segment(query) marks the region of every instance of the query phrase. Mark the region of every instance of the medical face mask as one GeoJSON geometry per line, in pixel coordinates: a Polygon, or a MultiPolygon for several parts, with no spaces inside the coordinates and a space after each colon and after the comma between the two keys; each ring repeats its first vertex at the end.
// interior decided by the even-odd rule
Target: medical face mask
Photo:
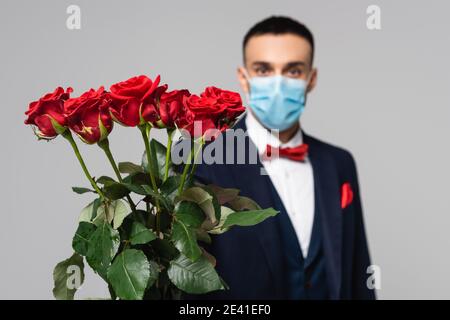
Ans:
{"type": "Polygon", "coordinates": [[[266,127],[270,129],[277,129],[281,131],[285,130],[293,126],[299,119],[304,110],[306,97],[307,81],[300,79],[294,79],[278,75],[277,76],[261,77],[254,77],[248,79],[250,86],[250,93],[248,97],[250,107],[260,122],[266,127]]]}

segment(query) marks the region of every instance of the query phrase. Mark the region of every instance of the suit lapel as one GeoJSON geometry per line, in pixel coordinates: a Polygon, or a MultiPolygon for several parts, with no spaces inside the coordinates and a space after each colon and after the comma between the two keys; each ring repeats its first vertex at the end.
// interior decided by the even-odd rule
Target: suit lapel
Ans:
{"type": "Polygon", "coordinates": [[[331,299],[339,299],[340,293],[342,270],[342,216],[340,208],[340,200],[339,179],[332,159],[324,151],[321,147],[318,141],[305,134],[304,135],[304,140],[309,146],[309,158],[311,162],[313,170],[315,190],[315,202],[322,229],[322,237],[323,251],[325,256],[327,275],[331,299]]]}

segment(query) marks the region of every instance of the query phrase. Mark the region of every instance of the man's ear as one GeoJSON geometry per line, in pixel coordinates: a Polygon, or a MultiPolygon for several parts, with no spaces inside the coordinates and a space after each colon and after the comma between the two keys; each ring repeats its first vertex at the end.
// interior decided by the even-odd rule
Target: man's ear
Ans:
{"type": "Polygon", "coordinates": [[[248,81],[246,75],[246,71],[244,67],[238,67],[237,70],[237,74],[238,80],[243,91],[248,94],[250,90],[248,81]]]}
{"type": "Polygon", "coordinates": [[[317,82],[318,72],[317,68],[313,68],[311,76],[311,78],[308,85],[307,90],[308,93],[312,91],[315,87],[317,82]]]}

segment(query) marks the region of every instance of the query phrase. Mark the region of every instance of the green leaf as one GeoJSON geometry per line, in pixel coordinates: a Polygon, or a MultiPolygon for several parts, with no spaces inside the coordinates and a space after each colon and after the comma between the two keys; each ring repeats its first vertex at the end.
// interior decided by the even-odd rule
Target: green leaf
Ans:
{"type": "MultiPolygon", "coordinates": [[[[166,148],[164,145],[155,139],[152,139],[150,143],[152,153],[156,154],[157,166],[159,173],[159,177],[164,177],[165,171],[166,148]]],[[[169,167],[169,171],[170,173],[170,169],[169,167]]]]}
{"type": "Polygon", "coordinates": [[[148,195],[146,190],[144,189],[142,185],[138,184],[127,183],[123,183],[124,186],[128,188],[128,190],[137,194],[144,195],[148,195]]]}
{"type": "Polygon", "coordinates": [[[120,241],[119,232],[111,227],[110,224],[105,222],[98,227],[94,232],[89,239],[89,245],[88,250],[86,255],[86,259],[90,266],[104,278],[106,276],[106,272],[112,260],[116,254],[120,245],[120,241]]]}
{"type": "Polygon", "coordinates": [[[243,211],[230,213],[226,219],[224,225],[223,223],[222,229],[224,229],[235,225],[242,226],[252,226],[257,224],[261,222],[270,217],[276,216],[279,212],[272,208],[268,208],[268,209],[248,211],[243,211]]]}
{"type": "Polygon", "coordinates": [[[113,227],[114,229],[118,229],[127,215],[130,214],[130,210],[128,206],[129,205],[126,205],[124,201],[120,200],[116,200],[118,201],[113,202],[111,206],[111,210],[113,210],[113,227]]]}
{"type": "MultiPolygon", "coordinates": [[[[148,173],[150,170],[148,163],[148,160],[146,151],[143,152],[142,158],[141,165],[145,172],[148,173]]],[[[150,149],[150,156],[153,166],[153,168],[156,168],[156,159],[154,155],[150,149]]],[[[154,175],[155,177],[155,174],[154,175]]]]}
{"type": "Polygon", "coordinates": [[[216,216],[216,211],[215,207],[213,203],[213,196],[209,192],[205,190],[200,187],[192,187],[185,190],[179,198],[181,200],[191,201],[199,205],[213,225],[218,222],[216,216]]]}
{"type": "Polygon", "coordinates": [[[178,258],[170,262],[170,266],[168,270],[168,276],[172,283],[178,288],[189,294],[202,294],[218,290],[223,290],[224,287],[220,278],[212,265],[206,258],[202,256],[194,262],[182,254],[180,254],[178,258]]]}
{"type": "Polygon", "coordinates": [[[178,220],[191,227],[196,228],[202,224],[205,219],[205,215],[199,205],[193,202],[187,201],[182,201],[177,203],[175,207],[175,214],[178,220]]]}
{"type": "Polygon", "coordinates": [[[158,238],[151,242],[151,246],[154,250],[157,256],[159,256],[164,259],[167,260],[172,260],[176,258],[179,254],[179,253],[178,249],[174,246],[173,242],[166,238],[162,239],[158,238]]]}
{"type": "Polygon", "coordinates": [[[159,193],[154,191],[150,186],[146,185],[145,185],[140,186],[144,189],[147,195],[150,195],[158,197],[161,195],[159,193]]]}
{"type": "Polygon", "coordinates": [[[84,281],[84,268],[83,257],[75,253],[69,258],[57,264],[54,269],[53,274],[54,283],[53,294],[54,297],[59,300],[73,300],[76,290],[81,286],[84,281]]]}
{"type": "MultiPolygon", "coordinates": [[[[165,169],[166,147],[154,138],[150,142],[150,151],[153,170],[153,173],[156,179],[157,180],[161,180],[165,173],[165,169]]],[[[148,165],[147,156],[145,151],[142,158],[142,166],[148,173],[148,165]]],[[[171,167],[169,169],[169,175],[173,175],[174,173],[171,167]]]]}
{"type": "Polygon", "coordinates": [[[213,185],[208,185],[207,187],[215,194],[217,198],[220,205],[224,205],[224,204],[234,200],[237,198],[240,191],[239,189],[227,188],[223,188],[213,185]]]}
{"type": "Polygon", "coordinates": [[[195,231],[179,220],[175,220],[173,225],[172,234],[172,240],[176,248],[186,256],[193,261],[197,260],[201,255],[201,250],[197,243],[197,239],[196,236],[195,231]]]}
{"type": "Polygon", "coordinates": [[[138,165],[131,162],[121,162],[118,164],[118,168],[121,173],[130,174],[141,172],[143,172],[144,171],[141,166],[138,165]]]}
{"type": "Polygon", "coordinates": [[[115,293],[119,298],[127,300],[140,300],[143,298],[145,290],[148,284],[150,276],[150,265],[145,255],[142,251],[134,249],[127,249],[117,256],[108,271],[107,276],[109,282],[113,288],[115,293]]]}
{"type": "Polygon", "coordinates": [[[117,298],[117,297],[111,285],[109,283],[108,286],[108,290],[110,294],[111,300],[116,300],[117,298]]]}
{"type": "Polygon", "coordinates": [[[261,210],[261,207],[253,200],[247,197],[242,196],[238,196],[233,200],[228,203],[231,208],[236,211],[251,210],[261,210]]]}
{"type": "Polygon", "coordinates": [[[164,195],[169,196],[176,192],[177,191],[181,181],[181,176],[177,175],[173,176],[171,176],[161,185],[160,190],[164,195]]]}
{"type": "Polygon", "coordinates": [[[204,190],[208,192],[213,198],[212,199],[212,203],[214,208],[216,220],[220,220],[221,209],[221,205],[220,205],[217,197],[214,193],[208,186],[203,186],[204,190]]]}
{"type": "Polygon", "coordinates": [[[94,190],[88,189],[90,188],[78,187],[72,187],[72,189],[75,193],[80,194],[88,193],[89,192],[94,192],[95,194],[94,190]]]}
{"type": "Polygon", "coordinates": [[[123,182],[126,183],[137,185],[143,185],[143,184],[147,185],[151,185],[151,182],[149,174],[145,172],[137,172],[129,175],[124,178],[123,177],[123,182]]]}
{"type": "Polygon", "coordinates": [[[124,184],[116,182],[110,182],[106,184],[105,184],[103,188],[103,191],[106,197],[112,200],[115,200],[120,199],[124,197],[130,193],[129,189],[124,184]]]}
{"type": "MultiPolygon", "coordinates": [[[[131,191],[138,194],[142,195],[149,196],[151,199],[160,201],[161,205],[163,205],[166,210],[171,211],[173,210],[170,199],[169,199],[162,194],[158,192],[153,191],[153,189],[148,185],[144,185],[128,183],[123,183],[123,185],[131,191]]],[[[153,201],[153,203],[155,202],[157,201],[153,201]]]]}
{"type": "Polygon", "coordinates": [[[166,210],[170,212],[173,211],[172,202],[166,197],[162,194],[158,192],[153,191],[153,190],[150,186],[144,185],[142,187],[145,191],[148,196],[154,199],[157,199],[160,203],[166,210]]]}
{"type": "Polygon", "coordinates": [[[100,177],[95,181],[98,183],[105,185],[110,183],[114,183],[116,182],[113,178],[106,176],[102,176],[100,177]]]}
{"type": "Polygon", "coordinates": [[[157,238],[155,234],[141,223],[134,221],[132,225],[131,232],[130,241],[132,245],[143,244],[147,243],[157,238]]]}
{"type": "Polygon", "coordinates": [[[92,234],[96,229],[95,225],[89,222],[85,222],[84,221],[80,222],[72,241],[72,246],[75,252],[79,253],[80,255],[84,256],[87,254],[89,243],[89,239],[92,234]]]}
{"type": "Polygon", "coordinates": [[[150,156],[151,166],[149,166],[148,161],[147,155],[145,151],[144,152],[142,159],[142,166],[145,172],[147,173],[151,170],[153,175],[158,182],[159,178],[159,175],[160,171],[158,167],[157,157],[155,153],[153,144],[152,143],[153,139],[150,143],[150,156]]]}
{"type": "Polygon", "coordinates": [[[114,229],[118,229],[122,223],[125,217],[129,215],[130,211],[129,207],[124,201],[120,200],[116,200],[109,203],[103,203],[97,211],[97,217],[92,221],[97,227],[105,222],[109,223],[113,223],[114,229]]]}
{"type": "Polygon", "coordinates": [[[221,234],[229,230],[230,227],[223,227],[224,224],[230,214],[234,213],[234,210],[224,206],[222,206],[221,209],[221,218],[219,223],[216,227],[211,230],[208,231],[209,233],[214,234],[221,234]]]}
{"type": "Polygon", "coordinates": [[[113,219],[113,215],[109,209],[109,204],[102,203],[97,210],[97,214],[95,218],[92,221],[92,223],[98,227],[106,222],[107,223],[111,223],[113,219]]]}
{"type": "Polygon", "coordinates": [[[97,215],[98,208],[101,206],[101,199],[97,198],[99,199],[96,199],[90,203],[84,208],[82,210],[79,217],[79,222],[85,221],[86,222],[91,222],[97,215]]]}

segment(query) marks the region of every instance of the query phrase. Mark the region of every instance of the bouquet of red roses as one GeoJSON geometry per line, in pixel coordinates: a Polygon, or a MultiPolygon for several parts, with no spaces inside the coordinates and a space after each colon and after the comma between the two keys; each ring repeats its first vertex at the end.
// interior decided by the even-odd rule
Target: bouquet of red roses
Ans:
{"type": "Polygon", "coordinates": [[[97,90],[92,89],[75,98],[71,98],[72,88],[63,89],[59,87],[30,104],[25,123],[32,125],[39,139],[52,139],[60,135],[69,142],[89,182],[89,187],[72,187],[77,194],[92,193],[95,199],[82,210],[72,244],[74,252],[71,257],[57,264],[53,272],[54,280],[53,295],[58,299],[73,299],[75,292],[84,280],[84,259],[95,272],[105,280],[113,299],[175,299],[181,297],[181,293],[199,294],[226,289],[226,284],[216,272],[214,257],[202,248],[201,243],[211,243],[210,234],[221,234],[236,225],[250,226],[278,213],[271,208],[262,210],[253,200],[239,195],[239,190],[222,188],[211,185],[203,185],[195,181],[195,158],[205,143],[232,126],[245,110],[239,94],[214,87],[208,87],[199,95],[192,94],[187,90],[167,91],[168,85],[160,85],[159,75],[154,81],[143,75],[110,86],[109,92],[102,87],[97,90]],[[110,149],[108,137],[112,130],[114,122],[139,129],[145,146],[142,163],[121,162],[117,164],[110,149]],[[115,178],[104,176],[93,178],[78,148],[72,132],[86,144],[97,144],[104,152],[115,173],[115,178]],[[171,157],[171,151],[174,134],[177,130],[183,131],[182,139],[190,139],[191,150],[181,170],[175,170],[171,157]],[[150,139],[150,132],[153,128],[167,130],[168,142],[166,147],[154,139],[150,139]]]}

